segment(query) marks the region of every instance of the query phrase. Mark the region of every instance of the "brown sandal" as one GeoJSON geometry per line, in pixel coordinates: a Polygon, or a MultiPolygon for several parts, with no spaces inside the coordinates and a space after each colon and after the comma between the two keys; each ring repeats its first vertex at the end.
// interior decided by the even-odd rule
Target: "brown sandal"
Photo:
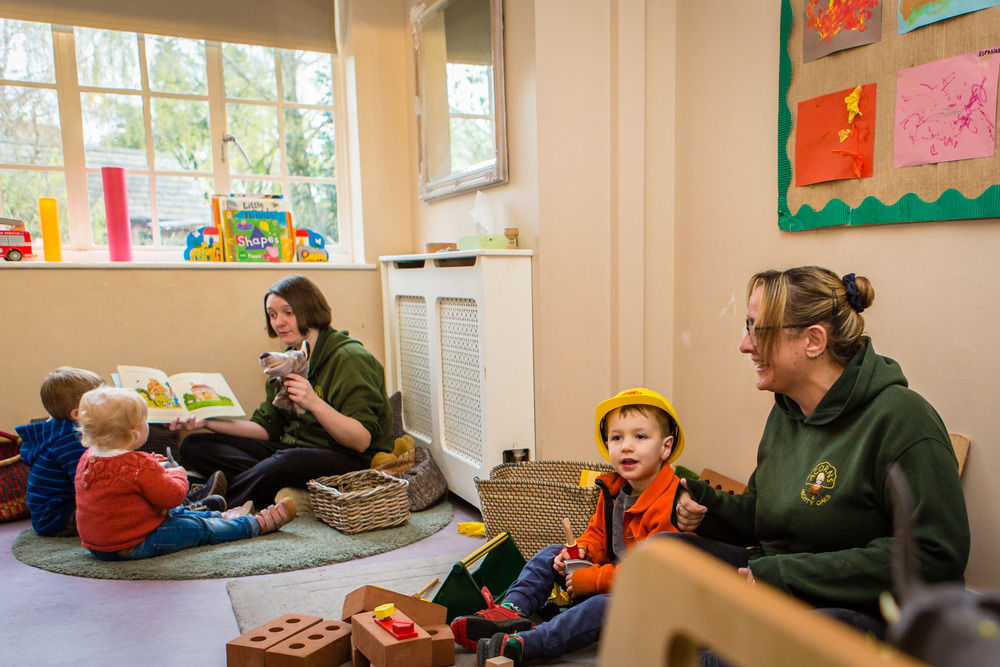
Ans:
{"type": "Polygon", "coordinates": [[[267,534],[276,531],[293,520],[296,515],[296,510],[294,502],[291,498],[284,498],[281,502],[271,505],[254,515],[260,527],[260,534],[267,534]]]}

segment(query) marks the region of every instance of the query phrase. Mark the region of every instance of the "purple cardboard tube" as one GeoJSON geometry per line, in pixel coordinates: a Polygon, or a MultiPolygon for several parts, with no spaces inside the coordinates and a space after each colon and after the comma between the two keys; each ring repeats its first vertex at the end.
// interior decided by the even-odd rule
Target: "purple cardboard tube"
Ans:
{"type": "Polygon", "coordinates": [[[132,249],[125,174],[124,168],[118,167],[102,167],[102,176],[106,217],[106,222],[110,261],[132,261],[132,249]]]}

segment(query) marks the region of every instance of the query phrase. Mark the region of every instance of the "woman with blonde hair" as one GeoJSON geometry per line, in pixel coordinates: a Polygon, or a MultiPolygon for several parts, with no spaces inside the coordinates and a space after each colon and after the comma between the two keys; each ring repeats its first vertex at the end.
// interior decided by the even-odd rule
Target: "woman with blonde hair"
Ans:
{"type": "Polygon", "coordinates": [[[696,531],[696,535],[680,536],[734,565],[751,581],[764,581],[847,623],[881,637],[886,629],[878,611],[878,594],[892,589],[893,523],[887,472],[894,464],[903,471],[914,495],[913,531],[920,575],[927,582],[962,581],[970,546],[968,519],[955,456],[946,427],[932,405],[910,388],[897,362],[876,353],[861,314],[874,302],[874,290],[868,278],[851,273],[841,277],[826,269],[810,266],[757,273],[748,282],[746,330],[738,348],[755,363],[756,388],[774,393],[775,399],[758,446],[757,464],[744,495],[730,496],[697,481],[687,482],[677,506],[678,528],[696,531]]]}

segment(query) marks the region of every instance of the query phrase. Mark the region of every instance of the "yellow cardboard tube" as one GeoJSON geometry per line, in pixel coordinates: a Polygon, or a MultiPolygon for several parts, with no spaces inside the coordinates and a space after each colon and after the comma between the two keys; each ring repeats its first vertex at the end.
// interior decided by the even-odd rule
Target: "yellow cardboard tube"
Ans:
{"type": "Polygon", "coordinates": [[[39,206],[41,222],[42,237],[44,249],[44,257],[45,261],[57,262],[62,260],[61,253],[61,243],[59,230],[58,211],[56,198],[42,197],[39,200],[39,206]]]}

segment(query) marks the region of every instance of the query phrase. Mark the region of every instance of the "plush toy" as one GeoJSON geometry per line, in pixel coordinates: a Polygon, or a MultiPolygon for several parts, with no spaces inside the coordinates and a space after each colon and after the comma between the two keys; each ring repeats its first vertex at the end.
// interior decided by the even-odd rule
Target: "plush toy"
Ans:
{"type": "Polygon", "coordinates": [[[306,411],[297,405],[289,398],[287,390],[283,384],[283,378],[289,374],[297,374],[303,377],[308,377],[310,346],[308,341],[303,341],[301,348],[297,350],[290,350],[283,352],[266,352],[260,355],[259,363],[265,374],[269,376],[267,383],[268,387],[278,384],[279,389],[272,402],[276,406],[280,408],[294,408],[298,414],[302,414],[306,411]]]}

